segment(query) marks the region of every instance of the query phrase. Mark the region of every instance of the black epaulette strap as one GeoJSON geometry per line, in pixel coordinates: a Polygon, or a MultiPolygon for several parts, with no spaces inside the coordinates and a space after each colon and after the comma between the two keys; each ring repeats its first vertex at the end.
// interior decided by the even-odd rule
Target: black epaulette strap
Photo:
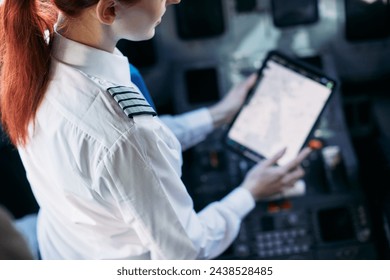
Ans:
{"type": "Polygon", "coordinates": [[[117,86],[115,87],[111,87],[107,89],[110,94],[119,105],[127,116],[130,118],[134,116],[141,115],[151,115],[155,116],[157,115],[155,111],[141,93],[135,88],[128,87],[122,86],[117,86]]]}

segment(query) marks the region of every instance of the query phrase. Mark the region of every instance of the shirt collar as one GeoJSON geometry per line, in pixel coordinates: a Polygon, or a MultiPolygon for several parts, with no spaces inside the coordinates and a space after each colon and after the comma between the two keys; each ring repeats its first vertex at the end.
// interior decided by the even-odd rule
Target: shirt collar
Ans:
{"type": "Polygon", "coordinates": [[[115,49],[114,53],[111,53],[88,46],[66,38],[55,32],[55,36],[53,42],[53,49],[52,53],[53,57],[62,62],[80,70],[88,75],[108,81],[123,86],[131,86],[131,82],[129,64],[128,60],[119,50],[115,49]]]}

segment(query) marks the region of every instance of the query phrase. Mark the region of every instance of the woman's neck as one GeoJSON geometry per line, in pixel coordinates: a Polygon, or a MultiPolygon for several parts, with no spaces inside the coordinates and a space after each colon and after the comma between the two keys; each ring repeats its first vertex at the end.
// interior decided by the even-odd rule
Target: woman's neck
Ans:
{"type": "Polygon", "coordinates": [[[83,14],[76,19],[67,17],[61,14],[59,16],[57,23],[57,32],[63,36],[71,40],[99,49],[112,53],[114,51],[117,41],[115,39],[111,30],[111,26],[102,24],[97,20],[92,11],[86,10],[83,14]]]}

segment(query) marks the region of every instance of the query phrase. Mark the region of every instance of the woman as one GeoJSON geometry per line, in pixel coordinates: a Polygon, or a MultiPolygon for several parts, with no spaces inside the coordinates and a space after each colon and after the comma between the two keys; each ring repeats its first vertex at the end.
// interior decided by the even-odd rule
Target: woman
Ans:
{"type": "Polygon", "coordinates": [[[274,165],[284,152],[252,168],[242,184],[220,201],[210,205],[199,213],[194,212],[191,200],[181,180],[181,148],[190,146],[202,140],[216,127],[228,122],[237,111],[254,81],[254,76],[234,89],[221,101],[209,109],[205,108],[177,117],[158,118],[137,88],[131,81],[127,59],[115,49],[116,42],[122,38],[136,41],[152,38],[168,5],[178,4],[181,0],[53,0],[54,7],[46,1],[24,0],[5,0],[2,8],[3,48],[2,53],[1,99],[2,121],[12,141],[18,148],[34,193],[40,206],[38,226],[38,238],[42,259],[180,259],[213,258],[223,252],[236,237],[241,220],[254,206],[256,200],[275,193],[293,185],[304,174],[299,164],[310,151],[305,149],[291,164],[278,168],[274,165]],[[59,13],[55,31],[53,18],[59,13]]]}

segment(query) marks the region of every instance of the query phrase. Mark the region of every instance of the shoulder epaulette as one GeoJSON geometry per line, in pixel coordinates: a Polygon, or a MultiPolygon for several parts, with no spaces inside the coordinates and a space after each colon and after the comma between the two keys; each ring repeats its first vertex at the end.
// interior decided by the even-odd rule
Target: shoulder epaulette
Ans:
{"type": "Polygon", "coordinates": [[[155,116],[157,115],[154,109],[150,105],[143,95],[139,91],[138,89],[131,87],[119,86],[111,87],[107,89],[109,93],[119,105],[127,116],[130,118],[134,116],[141,115],[151,115],[155,116]]]}

